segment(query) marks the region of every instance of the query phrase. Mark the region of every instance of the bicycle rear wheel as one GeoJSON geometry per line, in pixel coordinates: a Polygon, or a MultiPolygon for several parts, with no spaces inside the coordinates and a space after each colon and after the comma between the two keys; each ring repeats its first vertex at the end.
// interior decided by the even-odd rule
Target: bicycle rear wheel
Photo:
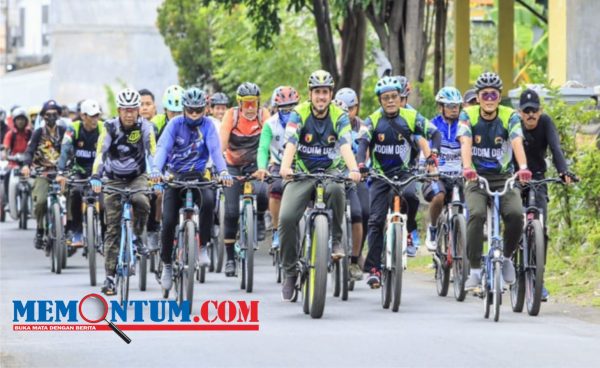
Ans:
{"type": "Polygon", "coordinates": [[[531,228],[528,235],[529,239],[528,243],[529,261],[529,267],[525,272],[527,309],[530,316],[537,316],[540,310],[544,276],[545,266],[545,249],[544,236],[542,226],[539,220],[533,220],[531,224],[531,228]]]}
{"type": "Polygon", "coordinates": [[[437,237],[438,246],[436,252],[438,252],[439,262],[435,264],[436,268],[435,270],[436,288],[438,296],[442,296],[443,297],[447,296],[449,285],[450,268],[448,266],[448,261],[449,235],[448,230],[446,226],[437,227],[441,230],[437,237]]]}
{"type": "Polygon", "coordinates": [[[245,222],[246,230],[246,256],[245,258],[247,267],[246,292],[251,293],[253,289],[254,263],[254,259],[255,247],[257,244],[255,229],[256,224],[254,210],[252,203],[248,202],[245,206],[245,214],[246,224],[245,222]]]}
{"type": "Polygon", "coordinates": [[[405,235],[401,224],[393,224],[394,233],[393,236],[393,241],[394,249],[392,254],[394,261],[392,267],[392,311],[397,312],[401,303],[402,283],[404,265],[403,264],[403,256],[402,241],[405,235]]]}
{"type": "Polygon", "coordinates": [[[523,253],[524,249],[519,246],[514,254],[513,258],[513,262],[515,266],[516,272],[516,278],[515,283],[510,286],[511,305],[513,312],[519,313],[523,310],[525,294],[525,269],[523,253]]]}
{"type": "Polygon", "coordinates": [[[146,255],[140,255],[139,264],[138,271],[139,269],[138,282],[138,286],[141,292],[146,290],[147,282],[148,260],[148,256],[146,255]]]}
{"type": "Polygon", "coordinates": [[[493,266],[494,270],[493,271],[493,307],[494,305],[493,314],[493,318],[496,323],[499,319],[500,313],[500,309],[502,298],[502,283],[501,279],[502,275],[502,264],[500,261],[496,261],[493,266]]]}
{"type": "Polygon", "coordinates": [[[328,220],[325,215],[315,215],[313,233],[311,234],[312,240],[312,244],[310,258],[310,264],[308,280],[309,284],[309,306],[311,318],[321,318],[324,311],[327,287],[327,281],[329,249],[328,245],[330,236],[328,220]]]}
{"type": "Polygon", "coordinates": [[[454,232],[453,236],[454,254],[454,258],[452,263],[454,296],[457,301],[464,301],[467,294],[465,287],[465,283],[468,277],[469,271],[469,263],[467,254],[466,231],[466,222],[465,217],[461,214],[457,214],[454,219],[454,224],[453,228],[454,232]]]}
{"type": "Polygon", "coordinates": [[[96,245],[96,236],[95,232],[96,226],[95,227],[96,218],[94,215],[94,210],[93,206],[87,205],[86,212],[86,223],[84,240],[87,251],[87,255],[89,267],[90,283],[91,286],[96,286],[96,245]]]}
{"type": "Polygon", "coordinates": [[[63,238],[63,230],[62,226],[60,205],[58,203],[54,203],[51,207],[52,215],[52,232],[51,236],[52,240],[53,254],[55,260],[56,268],[56,273],[59,275],[64,267],[64,259],[66,255],[65,252],[63,238]]]}

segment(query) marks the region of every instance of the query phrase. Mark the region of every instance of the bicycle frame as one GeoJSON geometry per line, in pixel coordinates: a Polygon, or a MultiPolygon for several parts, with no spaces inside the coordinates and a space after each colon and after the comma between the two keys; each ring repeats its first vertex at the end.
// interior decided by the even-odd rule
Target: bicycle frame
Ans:
{"type": "Polygon", "coordinates": [[[256,196],[254,193],[252,181],[254,179],[249,175],[244,176],[237,179],[243,182],[243,191],[240,197],[240,212],[239,229],[240,243],[239,241],[240,249],[240,256],[244,258],[244,252],[247,248],[249,241],[251,241],[256,251],[258,247],[257,234],[257,221],[254,221],[254,239],[246,239],[246,233],[244,229],[245,220],[246,216],[254,216],[256,220],[257,208],[256,196]],[[253,213],[247,214],[245,210],[248,203],[252,204],[253,213]]]}
{"type": "MultiPolygon", "coordinates": [[[[464,205],[461,194],[461,188],[458,183],[459,177],[440,174],[441,177],[450,179],[452,183],[452,192],[450,201],[444,206],[441,216],[442,221],[441,225],[448,234],[454,234],[454,224],[456,216],[464,214],[464,205]]],[[[449,236],[449,248],[446,257],[446,265],[450,266],[455,258],[461,258],[456,254],[455,241],[454,236],[449,236]]],[[[444,232],[440,232],[442,235],[444,232]]]]}

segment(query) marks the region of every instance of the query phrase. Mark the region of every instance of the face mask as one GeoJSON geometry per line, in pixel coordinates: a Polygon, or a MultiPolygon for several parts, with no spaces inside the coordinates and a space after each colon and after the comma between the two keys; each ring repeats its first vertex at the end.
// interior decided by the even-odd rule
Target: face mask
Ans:
{"type": "Polygon", "coordinates": [[[198,127],[201,123],[203,119],[203,117],[201,117],[195,120],[189,117],[190,116],[186,116],[185,115],[184,122],[189,128],[198,127]]]}
{"type": "Polygon", "coordinates": [[[58,119],[58,115],[52,114],[51,114],[44,117],[45,120],[48,125],[48,126],[53,127],[56,123],[58,119]]]}
{"type": "Polygon", "coordinates": [[[289,119],[291,112],[292,111],[282,112],[284,111],[279,111],[279,121],[281,124],[281,125],[285,127],[286,124],[289,119]]]}

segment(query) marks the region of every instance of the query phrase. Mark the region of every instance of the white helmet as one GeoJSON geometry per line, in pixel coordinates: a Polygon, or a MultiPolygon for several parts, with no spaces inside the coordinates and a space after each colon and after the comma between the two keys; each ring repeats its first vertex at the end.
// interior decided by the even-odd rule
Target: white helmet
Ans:
{"type": "Polygon", "coordinates": [[[139,108],[141,105],[141,98],[139,93],[135,90],[127,88],[118,93],[116,100],[118,108],[139,108]]]}
{"type": "Polygon", "coordinates": [[[85,114],[89,116],[93,116],[97,115],[101,113],[100,105],[96,101],[89,99],[88,100],[84,100],[81,104],[80,110],[82,114],[85,114]]]}

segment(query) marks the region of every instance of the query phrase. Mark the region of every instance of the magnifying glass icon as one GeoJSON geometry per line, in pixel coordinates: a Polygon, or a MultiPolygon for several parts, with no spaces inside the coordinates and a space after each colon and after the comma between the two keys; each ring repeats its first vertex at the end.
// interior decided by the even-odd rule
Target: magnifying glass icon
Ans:
{"type": "Polygon", "coordinates": [[[103,320],[108,324],[110,328],[128,344],[131,342],[131,339],[121,330],[111,322],[106,319],[108,312],[108,303],[100,294],[91,293],[82,298],[79,304],[79,314],[82,318],[84,320],[89,323],[97,323],[103,320]]]}

